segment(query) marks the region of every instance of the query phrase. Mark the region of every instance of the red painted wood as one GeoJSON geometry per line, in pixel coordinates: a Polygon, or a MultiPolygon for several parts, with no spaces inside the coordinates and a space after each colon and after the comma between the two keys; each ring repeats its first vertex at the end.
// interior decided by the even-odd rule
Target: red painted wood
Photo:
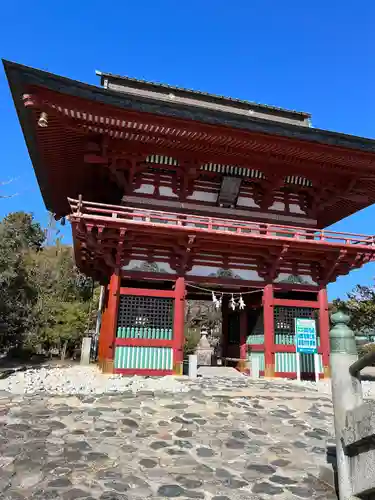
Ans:
{"type": "Polygon", "coordinates": [[[240,356],[241,360],[245,360],[247,357],[247,345],[246,345],[248,322],[248,312],[246,309],[240,312],[240,356]]]}
{"type": "Polygon", "coordinates": [[[303,307],[317,309],[319,308],[319,302],[317,301],[292,300],[286,299],[278,299],[274,298],[273,301],[273,305],[276,306],[280,306],[299,307],[303,307]]]}
{"type": "MultiPolygon", "coordinates": [[[[27,90],[34,94],[27,102],[33,106],[32,111],[36,123],[41,110],[48,113],[49,125],[46,129],[36,128],[39,151],[45,165],[49,165],[49,171],[60,191],[68,193],[75,178],[68,178],[59,167],[62,163],[67,165],[66,171],[77,170],[77,165],[82,155],[82,142],[77,140],[77,133],[84,133],[88,123],[83,116],[93,113],[98,119],[111,117],[116,126],[111,125],[105,130],[105,134],[121,133],[141,131],[150,137],[141,142],[109,138],[106,147],[110,154],[119,156],[134,153],[140,162],[149,154],[159,154],[173,156],[189,169],[192,162],[209,162],[242,165],[248,167],[255,164],[267,174],[277,172],[282,176],[287,175],[305,176],[314,181],[314,186],[321,186],[330,177],[336,184],[334,192],[337,198],[333,200],[323,213],[320,224],[326,224],[351,213],[353,209],[349,199],[354,186],[353,180],[359,179],[374,170],[374,162],[370,153],[341,147],[321,144],[317,142],[256,133],[222,126],[205,124],[192,120],[187,120],[122,109],[81,98],[69,96],[36,86],[27,90]],[[70,109],[73,117],[65,117],[58,107],[70,109]],[[63,155],[67,143],[76,145],[71,147],[68,157],[63,155]],[[163,126],[168,132],[155,131],[157,126],[163,126]],[[254,153],[254,140],[257,144],[258,153],[254,153]],[[147,123],[148,131],[140,128],[147,123]],[[340,196],[348,199],[339,203],[340,196]],[[123,122],[128,125],[124,127],[117,125],[123,122]],[[175,135],[183,130],[184,134],[175,135]],[[328,168],[334,165],[336,170],[328,168]],[[274,156],[266,153],[275,152],[274,156]]],[[[64,213],[66,195],[62,195],[55,211],[64,213]]],[[[90,174],[85,164],[80,165],[80,178],[90,174]]],[[[363,198],[364,207],[369,198],[363,198]]],[[[375,193],[369,187],[371,196],[375,193]]],[[[366,190],[362,183],[361,190],[366,190]]]]}
{"type": "MultiPolygon", "coordinates": [[[[189,289],[189,283],[220,285],[224,290],[226,287],[231,291],[235,285],[240,292],[242,286],[243,292],[253,288],[255,290],[263,291],[264,287],[264,283],[259,281],[254,281],[238,279],[234,279],[210,277],[205,277],[193,275],[185,275],[186,285],[189,289]]],[[[128,279],[158,281],[156,280],[169,281],[174,280],[174,275],[166,273],[143,272],[122,270],[122,277],[128,279]]],[[[305,285],[285,283],[277,283],[273,285],[275,290],[282,291],[287,291],[316,292],[317,287],[312,285],[305,285]]],[[[194,289],[190,288],[188,293],[193,293],[194,289]]]]}
{"type": "Polygon", "coordinates": [[[173,298],[175,297],[175,293],[174,291],[166,290],[146,289],[121,287],[120,290],[120,294],[123,295],[144,296],[155,297],[173,298]]]}
{"type": "Polygon", "coordinates": [[[323,365],[329,372],[329,356],[330,352],[329,329],[329,318],[328,303],[327,292],[325,288],[318,291],[319,313],[319,321],[320,341],[322,352],[322,357],[323,365]]]}
{"type": "Polygon", "coordinates": [[[175,293],[174,310],[173,330],[174,350],[174,364],[181,364],[183,361],[184,330],[185,302],[185,296],[186,292],[185,285],[185,279],[182,277],[178,277],[176,281],[174,293],[175,293]]]}
{"type": "MultiPolygon", "coordinates": [[[[296,347],[293,345],[287,345],[279,344],[275,344],[273,348],[274,352],[284,352],[295,353],[296,351],[296,347]]],[[[318,353],[323,355],[323,351],[321,347],[318,348],[318,353]]]]}
{"type": "MultiPolygon", "coordinates": [[[[275,378],[280,378],[293,379],[291,380],[297,379],[297,374],[294,372],[275,372],[274,375],[275,378]]],[[[265,376],[265,375],[264,371],[260,371],[259,374],[261,377],[265,376]]],[[[319,379],[324,379],[324,374],[322,373],[319,374],[319,379]]],[[[311,375],[314,376],[314,374],[311,375]]]]}
{"type": "MultiPolygon", "coordinates": [[[[108,116],[114,119],[122,120],[133,121],[142,125],[153,123],[167,128],[173,136],[173,131],[183,126],[184,130],[196,133],[203,132],[206,137],[218,134],[224,139],[224,136],[235,136],[237,142],[241,139],[247,142],[250,138],[259,142],[259,144],[275,143],[279,146],[285,145],[290,150],[293,146],[303,148],[306,152],[321,153],[327,152],[330,155],[336,155],[341,158],[344,152],[348,153],[347,149],[341,146],[335,146],[285,137],[272,135],[259,132],[252,132],[236,128],[232,128],[221,125],[211,124],[174,117],[153,114],[127,109],[115,108],[109,105],[94,101],[90,101],[76,96],[67,95],[39,86],[30,86],[28,91],[31,95],[30,101],[37,105],[42,105],[43,101],[57,103],[70,109],[80,110],[78,111],[86,110],[96,114],[108,116]]],[[[350,149],[349,153],[363,159],[371,160],[371,155],[366,152],[350,149]]],[[[226,141],[229,137],[225,137],[226,141]]]]}
{"type": "Polygon", "coordinates": [[[264,344],[247,344],[247,350],[250,351],[262,352],[266,349],[265,348],[264,344]]]}
{"type": "Polygon", "coordinates": [[[106,333],[108,326],[108,287],[106,287],[105,296],[103,302],[103,308],[102,313],[100,330],[98,342],[98,357],[99,363],[105,359],[106,347],[106,333]]]}
{"type": "MultiPolygon", "coordinates": [[[[84,201],[80,211],[88,219],[92,217],[98,220],[105,218],[107,222],[115,225],[127,223],[135,226],[139,225],[143,226],[154,227],[161,225],[166,225],[168,229],[185,229],[192,232],[210,231],[219,234],[223,233],[232,237],[243,233],[247,238],[264,239],[264,235],[271,241],[287,239],[288,244],[297,240],[311,248],[312,244],[317,245],[322,244],[340,246],[353,244],[357,246],[364,245],[366,249],[375,245],[375,237],[354,233],[348,233],[289,225],[273,223],[261,223],[243,220],[241,223],[235,219],[189,214],[183,214],[184,225],[178,223],[181,213],[169,211],[159,211],[142,208],[125,207],[84,201]],[[191,224],[204,224],[206,228],[186,227],[187,222],[191,224]],[[233,233],[219,229],[213,229],[213,226],[236,230],[233,233]],[[141,221],[134,221],[134,217],[140,217],[141,221]],[[314,240],[305,239],[314,236],[314,240]],[[261,229],[262,235],[258,234],[261,229]],[[114,213],[118,217],[113,217],[114,213]]],[[[72,221],[77,213],[78,200],[68,198],[73,212],[72,221]]]]}
{"type": "Polygon", "coordinates": [[[174,347],[176,343],[172,340],[156,339],[126,338],[115,338],[115,346],[126,346],[149,347],[174,347]]]}
{"type": "Polygon", "coordinates": [[[229,297],[227,296],[223,296],[222,301],[222,309],[221,307],[222,315],[222,325],[221,348],[221,353],[224,358],[228,355],[228,335],[229,307],[229,297]]]}
{"type": "Polygon", "coordinates": [[[108,300],[108,308],[107,315],[108,313],[107,325],[105,330],[105,334],[103,342],[103,351],[104,359],[114,359],[114,344],[116,336],[117,326],[118,311],[120,292],[120,275],[119,270],[115,270],[111,277],[109,285],[108,300]]]}
{"type": "Polygon", "coordinates": [[[274,323],[273,290],[273,286],[269,284],[265,286],[263,294],[263,303],[264,325],[264,339],[265,361],[265,370],[268,376],[272,375],[274,370],[274,355],[273,351],[274,341],[274,323]]]}
{"type": "Polygon", "coordinates": [[[172,375],[174,371],[170,370],[159,370],[149,369],[151,370],[143,369],[118,369],[118,368],[113,370],[115,374],[120,374],[126,376],[131,376],[135,375],[144,376],[152,376],[159,377],[163,376],[172,375]]]}
{"type": "MultiPolygon", "coordinates": [[[[280,378],[297,379],[297,374],[294,372],[275,372],[275,375],[273,376],[280,378]]],[[[322,373],[319,374],[319,379],[323,379],[324,378],[324,374],[322,373]]],[[[311,371],[312,380],[315,380],[315,373],[314,375],[311,371]]]]}
{"type": "MultiPolygon", "coordinates": [[[[271,351],[274,353],[278,352],[282,352],[295,353],[295,346],[293,345],[273,344],[271,351]]],[[[254,351],[261,352],[265,351],[265,345],[263,344],[248,344],[246,348],[250,351],[254,351]]],[[[323,350],[321,346],[320,348],[319,346],[318,351],[319,354],[323,354],[323,350]]]]}

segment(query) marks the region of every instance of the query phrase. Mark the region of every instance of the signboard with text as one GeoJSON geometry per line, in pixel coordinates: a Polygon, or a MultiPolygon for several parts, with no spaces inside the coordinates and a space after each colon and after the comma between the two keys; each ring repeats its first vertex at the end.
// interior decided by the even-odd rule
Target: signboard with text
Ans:
{"type": "Polygon", "coordinates": [[[302,354],[316,354],[318,346],[317,345],[316,322],[312,319],[299,318],[295,318],[295,336],[296,352],[302,354]]]}

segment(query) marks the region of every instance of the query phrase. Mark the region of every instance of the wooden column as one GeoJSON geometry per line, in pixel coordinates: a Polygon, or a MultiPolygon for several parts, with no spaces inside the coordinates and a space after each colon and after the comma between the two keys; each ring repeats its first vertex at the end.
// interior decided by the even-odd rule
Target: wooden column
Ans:
{"type": "Polygon", "coordinates": [[[222,305],[221,309],[222,311],[222,325],[221,348],[221,357],[227,357],[228,352],[228,332],[229,304],[229,300],[227,296],[225,295],[222,299],[222,305]]]}
{"type": "Polygon", "coordinates": [[[108,286],[105,286],[105,294],[103,302],[102,314],[98,342],[98,363],[100,368],[102,368],[104,359],[104,353],[105,339],[108,317],[108,286]]]}
{"type": "Polygon", "coordinates": [[[263,294],[263,303],[264,325],[264,346],[265,362],[265,366],[264,377],[274,377],[275,373],[274,352],[274,308],[273,285],[269,284],[265,286],[263,294]]]}
{"type": "Polygon", "coordinates": [[[330,359],[329,353],[330,353],[329,330],[329,320],[328,303],[327,292],[325,288],[318,291],[319,316],[320,345],[322,352],[323,370],[324,378],[330,378],[330,359]]]}
{"type": "Polygon", "coordinates": [[[103,332],[104,338],[102,340],[102,355],[103,359],[102,364],[102,369],[104,373],[113,373],[114,365],[114,344],[116,336],[120,290],[120,270],[115,270],[111,277],[108,289],[108,299],[107,303],[105,327],[103,332]]]}
{"type": "Polygon", "coordinates": [[[240,361],[238,367],[239,371],[243,372],[246,370],[247,354],[247,346],[246,341],[247,337],[248,319],[248,312],[245,308],[245,310],[240,311],[240,354],[240,361]]]}
{"type": "Polygon", "coordinates": [[[185,300],[185,279],[182,277],[178,277],[175,286],[174,309],[173,331],[174,347],[174,365],[173,370],[176,375],[182,375],[183,363],[184,330],[185,300]]]}

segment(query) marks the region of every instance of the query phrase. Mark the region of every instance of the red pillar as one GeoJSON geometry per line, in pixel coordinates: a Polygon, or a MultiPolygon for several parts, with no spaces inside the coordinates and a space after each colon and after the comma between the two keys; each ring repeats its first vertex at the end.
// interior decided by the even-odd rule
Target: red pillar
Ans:
{"type": "Polygon", "coordinates": [[[264,325],[264,335],[265,367],[265,371],[264,373],[265,377],[274,377],[275,373],[274,354],[274,320],[273,287],[272,283],[265,286],[263,294],[263,303],[264,325]]]}
{"type": "Polygon", "coordinates": [[[99,367],[101,368],[103,363],[104,357],[105,334],[107,326],[108,316],[108,286],[106,286],[105,292],[105,296],[103,302],[103,307],[101,321],[99,336],[98,343],[98,357],[99,367]]]}
{"type": "Polygon", "coordinates": [[[175,374],[182,375],[183,361],[184,332],[185,298],[185,279],[182,277],[178,277],[175,286],[174,309],[173,331],[174,345],[174,365],[173,369],[175,374]]]}
{"type": "Polygon", "coordinates": [[[240,361],[238,369],[242,372],[246,370],[247,354],[247,346],[246,342],[247,338],[248,316],[248,312],[246,309],[241,311],[240,312],[240,361]]]}
{"type": "Polygon", "coordinates": [[[330,351],[329,336],[329,320],[328,303],[327,292],[325,288],[319,290],[318,294],[319,312],[319,320],[320,342],[320,346],[322,350],[322,354],[323,368],[324,378],[330,378],[330,368],[329,355],[330,351]]]}
{"type": "Polygon", "coordinates": [[[222,308],[221,306],[222,314],[222,325],[221,348],[221,356],[222,358],[227,357],[228,353],[228,332],[229,310],[229,301],[227,296],[222,297],[222,308]]]}
{"type": "Polygon", "coordinates": [[[118,312],[120,293],[120,274],[119,270],[115,270],[111,277],[108,289],[108,294],[107,307],[105,313],[105,321],[102,329],[100,335],[101,354],[102,360],[101,364],[103,372],[112,374],[114,366],[114,344],[116,336],[118,312]]]}

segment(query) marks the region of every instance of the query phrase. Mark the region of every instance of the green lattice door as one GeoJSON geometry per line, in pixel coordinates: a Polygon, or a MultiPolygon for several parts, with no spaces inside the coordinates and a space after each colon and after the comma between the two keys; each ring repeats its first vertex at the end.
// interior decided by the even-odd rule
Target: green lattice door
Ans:
{"type": "Polygon", "coordinates": [[[159,375],[172,374],[173,370],[174,349],[173,336],[173,299],[164,297],[129,295],[121,295],[119,305],[117,331],[115,345],[115,358],[114,365],[115,373],[151,375],[159,375]]]}

